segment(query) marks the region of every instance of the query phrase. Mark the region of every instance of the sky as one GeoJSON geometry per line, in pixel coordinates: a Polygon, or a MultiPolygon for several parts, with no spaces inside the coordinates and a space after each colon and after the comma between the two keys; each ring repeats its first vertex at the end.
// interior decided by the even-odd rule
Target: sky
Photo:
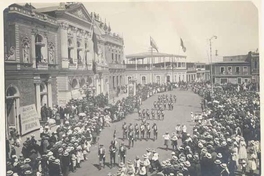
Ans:
{"type": "MultiPolygon", "coordinates": [[[[217,61],[221,60],[222,56],[237,55],[242,55],[246,54],[250,51],[255,51],[259,46],[258,9],[250,2],[243,1],[238,2],[234,1],[226,2],[215,2],[205,1],[203,2],[82,2],[89,13],[94,12],[98,13],[103,20],[110,24],[112,31],[123,36],[125,44],[125,55],[149,51],[150,45],[150,36],[154,39],[158,47],[159,52],[166,53],[183,55],[187,56],[187,61],[202,62],[209,62],[209,39],[216,34],[217,39],[212,40],[212,47],[213,61],[217,61]],[[184,53],[180,45],[180,39],[181,37],[187,50],[184,53]],[[217,50],[218,56],[215,56],[215,50],[217,50]]],[[[41,4],[31,3],[36,7],[42,7],[49,6],[52,4],[41,4]]]]}

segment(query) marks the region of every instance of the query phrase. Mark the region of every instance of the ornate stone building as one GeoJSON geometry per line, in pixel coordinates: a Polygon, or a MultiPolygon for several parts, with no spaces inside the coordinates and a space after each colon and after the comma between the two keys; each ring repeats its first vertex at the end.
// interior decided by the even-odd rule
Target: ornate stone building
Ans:
{"type": "Polygon", "coordinates": [[[96,24],[96,28],[98,32],[99,34],[100,32],[100,37],[104,42],[104,55],[109,67],[109,78],[107,82],[108,85],[109,83],[109,93],[110,97],[112,97],[116,94],[117,88],[122,86],[125,84],[124,79],[124,74],[126,66],[125,67],[124,60],[124,41],[122,37],[115,33],[112,33],[110,25],[111,24],[107,25],[106,22],[107,21],[103,22],[102,21],[98,14],[93,13],[92,17],[93,16],[95,20],[96,24]]]}
{"type": "Polygon", "coordinates": [[[5,70],[6,110],[6,128],[13,127],[19,131],[20,117],[19,107],[35,104],[38,112],[40,115],[40,110],[43,105],[51,106],[57,103],[57,99],[56,95],[57,89],[57,84],[56,77],[58,73],[59,58],[58,47],[57,33],[59,26],[55,18],[49,16],[35,11],[34,7],[29,5],[21,6],[17,4],[13,4],[4,10],[4,31],[5,53],[5,70]]]}
{"type": "Polygon", "coordinates": [[[93,87],[95,94],[104,93],[108,92],[107,83],[105,86],[103,82],[107,82],[107,77],[108,67],[104,58],[104,41],[101,37],[99,31],[95,29],[98,43],[99,53],[95,54],[93,46],[94,46],[92,37],[94,29],[94,20],[82,3],[75,3],[71,4],[61,3],[60,6],[37,9],[37,11],[56,18],[59,25],[59,32],[58,37],[59,45],[60,68],[61,69],[60,73],[57,77],[58,87],[58,104],[64,105],[72,98],[80,98],[85,95],[83,89],[87,87],[93,87]],[[96,66],[97,74],[94,74],[92,70],[93,64],[93,60],[97,62],[96,66]]]}

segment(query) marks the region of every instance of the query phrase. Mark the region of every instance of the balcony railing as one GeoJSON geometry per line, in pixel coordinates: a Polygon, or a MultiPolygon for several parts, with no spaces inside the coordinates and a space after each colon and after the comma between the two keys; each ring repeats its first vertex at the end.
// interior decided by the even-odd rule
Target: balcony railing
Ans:
{"type": "Polygon", "coordinates": [[[42,62],[40,62],[36,64],[36,68],[39,70],[48,70],[48,63],[42,62]]]}
{"type": "Polygon", "coordinates": [[[124,69],[126,68],[126,65],[119,63],[110,63],[109,66],[109,68],[124,69]]]}
{"type": "Polygon", "coordinates": [[[219,72],[218,75],[249,75],[249,72],[219,72]]]}
{"type": "Polygon", "coordinates": [[[77,66],[77,64],[75,63],[69,63],[69,69],[72,70],[76,70],[77,66]]]}

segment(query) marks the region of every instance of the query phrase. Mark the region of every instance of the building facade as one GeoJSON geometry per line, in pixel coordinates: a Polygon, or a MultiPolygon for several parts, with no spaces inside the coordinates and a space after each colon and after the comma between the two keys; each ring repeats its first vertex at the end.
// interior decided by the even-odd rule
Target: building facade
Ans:
{"type": "Polygon", "coordinates": [[[97,30],[104,42],[104,46],[102,46],[104,49],[105,59],[108,65],[109,69],[109,80],[108,78],[107,83],[109,86],[109,96],[112,97],[116,95],[118,87],[120,88],[124,83],[124,79],[125,65],[123,61],[124,61],[124,41],[122,37],[117,34],[112,32],[110,25],[109,23],[107,26],[106,22],[103,22],[99,19],[101,19],[98,14],[93,14],[94,17],[96,22],[96,26],[97,30]]]}
{"type": "Polygon", "coordinates": [[[189,63],[191,62],[187,63],[187,82],[200,82],[209,81],[210,79],[210,69],[209,71],[206,67],[206,64],[204,63],[189,63]]]}
{"type": "Polygon", "coordinates": [[[212,73],[213,79],[213,83],[220,84],[230,83],[235,84],[241,84],[251,82],[251,78],[250,61],[249,63],[246,59],[243,61],[234,59],[236,58],[232,56],[232,60],[228,61],[228,60],[222,62],[214,63],[213,64],[213,75],[212,73]]]}
{"type": "Polygon", "coordinates": [[[60,3],[59,6],[41,8],[37,9],[28,4],[24,5],[12,4],[4,11],[4,30],[5,52],[5,78],[6,100],[6,110],[7,128],[14,127],[19,131],[20,117],[19,109],[20,107],[34,104],[41,119],[41,106],[53,107],[54,105],[65,106],[72,99],[82,98],[85,94],[85,90],[92,89],[95,96],[101,93],[109,95],[109,91],[118,85],[122,85],[125,68],[123,64],[123,50],[124,42],[121,37],[111,33],[110,27],[100,21],[97,14],[89,13],[82,3],[60,3]],[[114,78],[115,82],[110,88],[111,79],[114,78]],[[109,64],[111,68],[109,73],[109,64]]]}
{"type": "Polygon", "coordinates": [[[81,3],[75,3],[71,4],[61,3],[60,6],[43,8],[37,9],[37,11],[56,18],[59,25],[58,38],[59,44],[60,70],[60,74],[57,76],[58,92],[57,96],[59,105],[64,105],[72,98],[81,98],[84,96],[84,89],[91,86],[95,95],[108,92],[107,87],[104,83],[108,77],[108,66],[105,61],[104,48],[104,41],[99,31],[95,29],[94,18],[81,3]],[[94,30],[97,40],[98,53],[95,53],[94,48],[93,34],[94,30]],[[93,71],[93,61],[96,61],[96,75],[93,71]]]}
{"type": "Polygon", "coordinates": [[[186,81],[187,80],[186,75],[187,75],[186,56],[175,55],[171,54],[159,53],[154,53],[148,52],[150,53],[143,53],[128,55],[126,57],[126,78],[125,83],[128,84],[131,79],[137,80],[137,84],[142,84],[142,85],[146,84],[151,83],[165,84],[169,82],[173,82],[186,81]]]}
{"type": "Polygon", "coordinates": [[[259,87],[260,79],[259,73],[260,69],[259,71],[260,66],[259,59],[259,53],[257,52],[249,52],[248,54],[248,58],[247,58],[250,63],[251,68],[252,82],[258,84],[258,88],[259,87]]]}
{"type": "Polygon", "coordinates": [[[56,78],[59,71],[59,55],[58,50],[59,44],[57,39],[58,35],[59,25],[55,18],[36,12],[33,6],[28,5],[22,6],[14,4],[8,7],[4,12],[4,31],[5,53],[5,68],[6,116],[6,129],[13,127],[19,131],[20,117],[19,108],[25,106],[35,104],[37,112],[40,114],[41,106],[46,105],[51,107],[54,103],[56,104],[58,100],[56,95],[57,89],[57,82],[56,78]]]}

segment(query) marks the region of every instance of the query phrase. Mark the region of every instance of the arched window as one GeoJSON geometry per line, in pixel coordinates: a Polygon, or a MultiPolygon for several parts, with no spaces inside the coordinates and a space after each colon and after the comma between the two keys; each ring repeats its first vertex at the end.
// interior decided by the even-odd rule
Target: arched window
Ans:
{"type": "Polygon", "coordinates": [[[42,50],[41,48],[45,46],[44,40],[42,36],[39,34],[37,34],[35,38],[35,52],[36,62],[37,64],[43,61],[43,55],[42,50]]]}
{"type": "Polygon", "coordinates": [[[82,78],[79,83],[80,87],[83,87],[85,84],[85,80],[86,79],[82,78]]]}
{"type": "Polygon", "coordinates": [[[128,78],[128,83],[130,83],[131,79],[130,75],[128,78]]]}
{"type": "Polygon", "coordinates": [[[53,43],[50,43],[49,46],[49,63],[54,63],[55,61],[55,47],[53,43]]]}
{"type": "Polygon", "coordinates": [[[8,126],[16,126],[16,119],[18,116],[19,102],[16,101],[19,99],[19,92],[17,88],[11,85],[7,88],[6,93],[6,101],[5,99],[6,107],[6,122],[8,126]]]}
{"type": "Polygon", "coordinates": [[[146,77],[144,76],[142,76],[142,83],[143,85],[146,84],[146,77]]]}
{"type": "Polygon", "coordinates": [[[88,48],[88,44],[89,43],[85,42],[85,64],[89,63],[88,62],[88,50],[89,52],[88,48]]]}
{"type": "Polygon", "coordinates": [[[30,61],[30,42],[28,38],[26,36],[22,41],[22,47],[23,61],[25,63],[29,63],[30,61]]]}
{"type": "Polygon", "coordinates": [[[71,51],[73,48],[72,40],[70,39],[68,39],[68,58],[70,63],[72,64],[73,62],[72,54],[71,51]]]}
{"type": "Polygon", "coordinates": [[[77,88],[78,83],[76,79],[73,79],[72,82],[71,86],[73,87],[71,88],[77,88]]]}
{"type": "Polygon", "coordinates": [[[159,85],[160,83],[160,76],[157,76],[156,79],[158,80],[156,80],[159,85]]]}
{"type": "Polygon", "coordinates": [[[80,52],[81,54],[81,44],[78,40],[77,43],[77,56],[78,64],[82,64],[82,58],[80,52]]]}

